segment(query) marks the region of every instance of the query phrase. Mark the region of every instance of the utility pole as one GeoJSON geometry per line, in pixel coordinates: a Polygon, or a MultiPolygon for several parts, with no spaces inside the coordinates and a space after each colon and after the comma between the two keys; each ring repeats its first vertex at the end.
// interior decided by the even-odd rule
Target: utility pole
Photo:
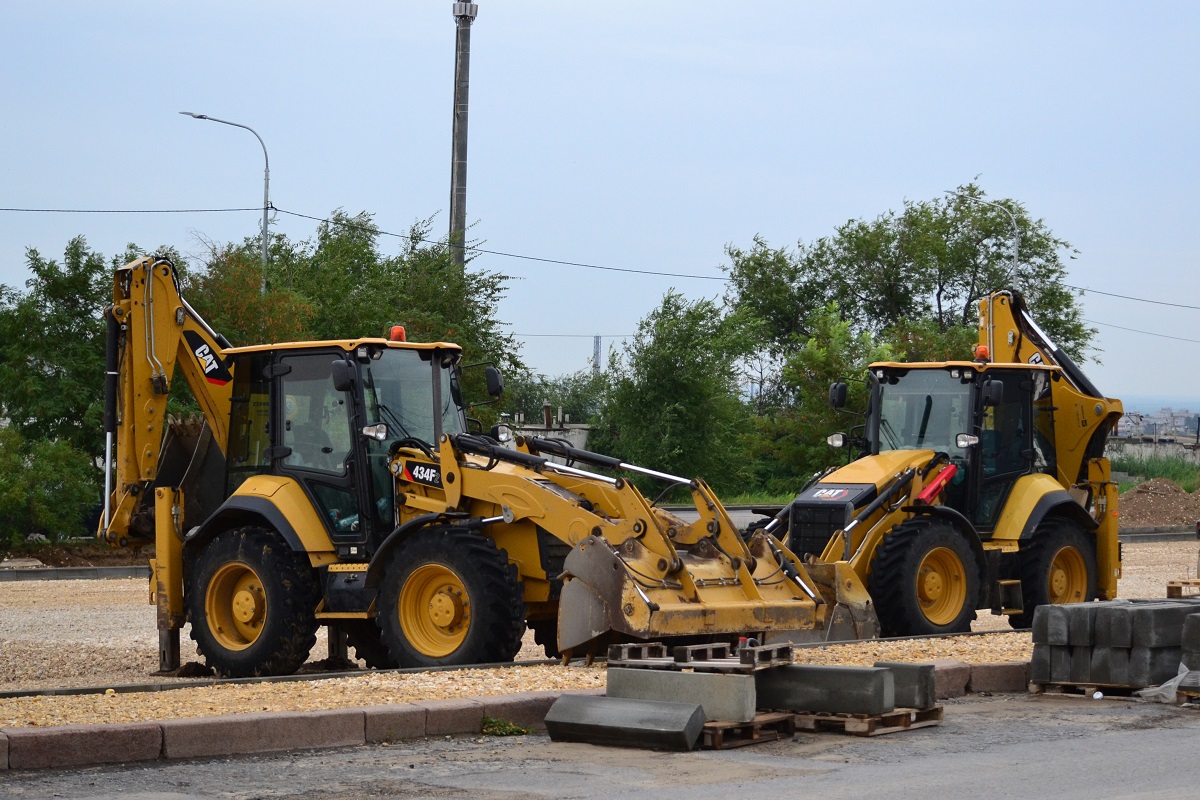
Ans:
{"type": "Polygon", "coordinates": [[[601,336],[599,335],[594,336],[593,351],[593,375],[599,374],[600,370],[601,350],[601,336]]]}
{"type": "Polygon", "coordinates": [[[477,4],[469,2],[454,2],[453,9],[457,29],[452,147],[452,174],[449,242],[454,263],[462,267],[465,263],[467,139],[470,39],[471,27],[478,10],[477,4]]]}

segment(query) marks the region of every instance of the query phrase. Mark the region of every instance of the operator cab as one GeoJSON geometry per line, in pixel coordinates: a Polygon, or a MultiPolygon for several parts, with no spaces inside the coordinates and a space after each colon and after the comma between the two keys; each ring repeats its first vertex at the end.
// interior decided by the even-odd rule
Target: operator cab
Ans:
{"type": "Polygon", "coordinates": [[[1040,367],[984,365],[966,362],[933,365],[899,364],[873,365],[869,371],[870,399],[865,426],[864,456],[895,450],[923,449],[946,454],[959,471],[947,488],[945,504],[963,513],[984,538],[994,530],[1008,494],[1019,477],[1038,471],[1055,475],[1053,410],[1050,387],[1052,368],[1040,367]]]}
{"type": "MultiPolygon", "coordinates": [[[[436,463],[435,450],[442,435],[466,432],[467,424],[459,381],[461,351],[456,345],[399,343],[380,340],[360,340],[232,350],[234,380],[225,489],[228,497],[250,476],[266,474],[293,478],[310,497],[342,559],[364,561],[396,526],[395,485],[390,468],[391,454],[398,448],[414,448],[436,463]]],[[[427,467],[422,473],[429,484],[441,486],[437,470],[427,467]]]]}

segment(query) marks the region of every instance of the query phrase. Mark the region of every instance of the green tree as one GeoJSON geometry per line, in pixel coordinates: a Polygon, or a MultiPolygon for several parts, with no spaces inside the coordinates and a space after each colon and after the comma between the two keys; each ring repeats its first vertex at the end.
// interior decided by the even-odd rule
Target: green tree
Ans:
{"type": "Polygon", "coordinates": [[[26,441],[14,428],[2,428],[0,432],[0,544],[17,545],[30,534],[42,534],[52,541],[88,533],[84,525],[87,514],[100,500],[99,473],[88,454],[63,441],[40,440],[26,441]]]}
{"type": "Polygon", "coordinates": [[[26,260],[31,276],[25,283],[26,292],[0,286],[0,418],[6,419],[26,440],[63,441],[77,450],[99,456],[102,450],[101,422],[103,411],[103,390],[105,326],[101,308],[111,301],[111,272],[103,257],[89,248],[81,236],[68,243],[62,262],[44,258],[34,249],[27,250],[26,260]]]}
{"type": "Polygon", "coordinates": [[[601,411],[599,428],[593,433],[596,449],[654,469],[686,477],[703,477],[715,486],[745,490],[746,466],[741,447],[749,415],[739,396],[738,376],[734,363],[746,348],[742,333],[721,315],[719,306],[711,300],[688,301],[673,290],[665,295],[659,307],[639,323],[637,334],[625,348],[623,360],[611,359],[612,388],[601,411]]]}
{"type": "Polygon", "coordinates": [[[535,424],[542,419],[544,404],[549,403],[557,415],[559,409],[575,423],[592,423],[597,421],[610,389],[608,373],[588,369],[565,375],[550,377],[541,374],[519,373],[506,377],[506,386],[504,410],[511,415],[522,414],[525,420],[535,424]]]}
{"type": "Polygon", "coordinates": [[[1063,257],[1075,254],[1068,242],[1055,236],[1042,220],[1032,218],[1021,204],[1010,199],[991,202],[979,186],[969,182],[951,195],[926,201],[906,201],[901,212],[890,211],[872,220],[850,220],[831,235],[792,249],[775,249],[757,237],[749,249],[728,247],[730,283],[725,301],[736,310],[761,321],[766,355],[786,356],[813,332],[812,317],[832,302],[855,329],[893,335],[923,333],[914,339],[924,353],[942,349],[925,340],[930,332],[949,333],[948,342],[962,341],[957,329],[974,328],[978,301],[994,290],[1010,288],[1022,292],[1045,331],[1077,362],[1088,356],[1096,331],[1085,324],[1075,296],[1064,284],[1066,273],[1063,257]]]}

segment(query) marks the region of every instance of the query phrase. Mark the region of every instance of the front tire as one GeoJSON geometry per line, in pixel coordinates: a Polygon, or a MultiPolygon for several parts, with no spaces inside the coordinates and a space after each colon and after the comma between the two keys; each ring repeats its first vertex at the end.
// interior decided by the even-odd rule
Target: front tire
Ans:
{"type": "Polygon", "coordinates": [[[1022,543],[1018,556],[1023,605],[1023,613],[1010,616],[1010,624],[1017,629],[1031,627],[1036,608],[1041,605],[1083,602],[1095,599],[1097,595],[1098,569],[1094,543],[1075,522],[1062,518],[1050,518],[1040,522],[1028,544],[1022,543]]]}
{"type": "Polygon", "coordinates": [[[226,678],[292,674],[305,662],[315,642],[316,623],[315,612],[320,590],[308,560],[293,551],[274,532],[251,526],[221,533],[199,552],[191,573],[187,602],[192,637],[208,666],[226,678]]]}
{"type": "Polygon", "coordinates": [[[873,559],[869,587],[884,636],[926,635],[969,632],[979,597],[979,573],[974,555],[967,540],[951,524],[938,519],[917,517],[899,524],[884,536],[873,559]]]}
{"type": "Polygon", "coordinates": [[[400,667],[427,667],[511,661],[519,650],[525,629],[523,591],[515,565],[509,564],[506,553],[491,540],[478,534],[443,527],[416,532],[391,555],[383,571],[377,622],[389,653],[400,667]]]}

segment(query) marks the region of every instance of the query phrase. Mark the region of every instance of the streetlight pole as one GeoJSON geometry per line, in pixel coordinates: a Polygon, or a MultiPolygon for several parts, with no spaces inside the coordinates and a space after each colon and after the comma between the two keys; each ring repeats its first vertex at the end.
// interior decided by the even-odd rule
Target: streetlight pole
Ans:
{"type": "Polygon", "coordinates": [[[270,207],[269,194],[269,160],[265,144],[257,132],[248,126],[238,123],[215,118],[206,115],[180,111],[180,114],[200,120],[206,120],[241,128],[249,131],[258,139],[264,155],[264,191],[262,229],[262,271],[261,294],[266,295],[267,279],[268,251],[268,212],[270,207]]]}
{"type": "Polygon", "coordinates": [[[1015,216],[1008,208],[995,202],[986,200],[967,194],[951,190],[948,190],[944,193],[963,199],[989,206],[1003,211],[1011,220],[1013,228],[1013,248],[1011,268],[1011,277],[1015,280],[1020,240],[1019,226],[1015,216]]]}
{"type": "Polygon", "coordinates": [[[470,40],[471,26],[477,14],[478,5],[471,2],[454,2],[452,9],[457,25],[454,104],[452,135],[452,178],[450,208],[450,244],[452,257],[455,263],[461,267],[465,264],[465,248],[467,141],[470,40]]]}

